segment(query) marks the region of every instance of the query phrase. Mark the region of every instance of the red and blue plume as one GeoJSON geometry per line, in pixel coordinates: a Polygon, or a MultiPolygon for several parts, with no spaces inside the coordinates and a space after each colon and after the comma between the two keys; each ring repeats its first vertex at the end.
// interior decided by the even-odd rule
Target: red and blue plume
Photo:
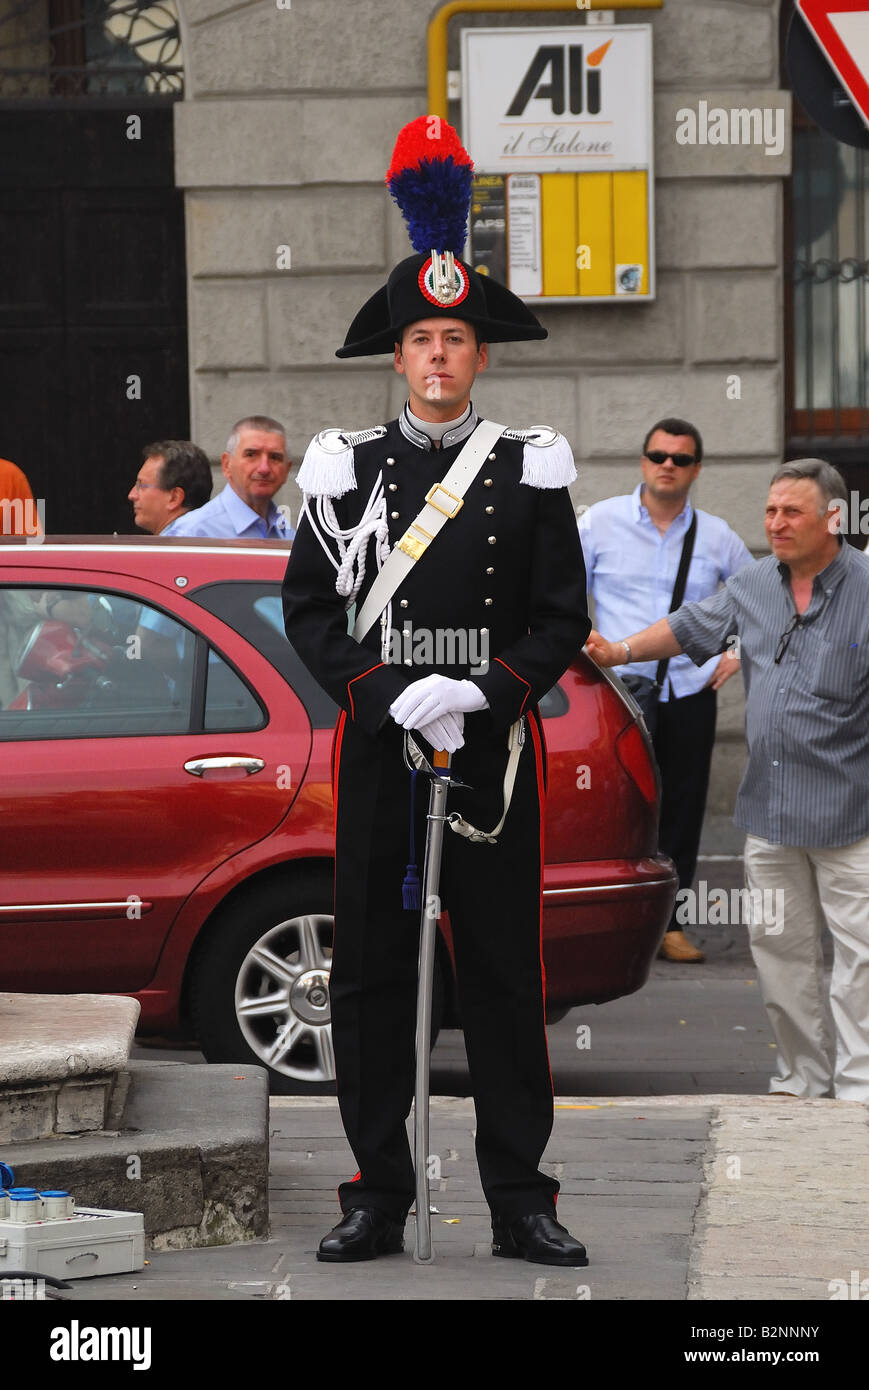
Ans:
{"type": "Polygon", "coordinates": [[[438,116],[421,116],[404,127],[399,134],[386,178],[386,183],[406,222],[413,247],[420,254],[449,251],[459,257],[466,241],[474,165],[453,127],[438,116]]]}

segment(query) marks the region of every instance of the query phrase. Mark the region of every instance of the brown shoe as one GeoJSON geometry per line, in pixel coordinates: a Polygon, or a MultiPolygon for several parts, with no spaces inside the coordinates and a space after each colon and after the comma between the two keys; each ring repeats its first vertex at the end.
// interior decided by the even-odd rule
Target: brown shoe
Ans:
{"type": "Polygon", "coordinates": [[[692,962],[700,963],[706,959],[703,952],[692,944],[681,930],[674,930],[666,933],[661,944],[658,954],[660,958],[675,962],[687,963],[692,962]]]}

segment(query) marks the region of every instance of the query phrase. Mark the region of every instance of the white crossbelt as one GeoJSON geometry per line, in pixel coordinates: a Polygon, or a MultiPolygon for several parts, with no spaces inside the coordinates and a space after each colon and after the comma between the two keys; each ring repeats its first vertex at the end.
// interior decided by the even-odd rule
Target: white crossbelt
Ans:
{"type": "Polygon", "coordinates": [[[505,426],[484,419],[478,425],[440,483],[434,485],[426,495],[426,504],[398,542],[385,561],[356,617],[352,635],[357,642],[361,641],[386,608],[396,591],[447,521],[453,519],[462,507],[465,493],[479,471],[485,458],[505,430],[505,426]]]}

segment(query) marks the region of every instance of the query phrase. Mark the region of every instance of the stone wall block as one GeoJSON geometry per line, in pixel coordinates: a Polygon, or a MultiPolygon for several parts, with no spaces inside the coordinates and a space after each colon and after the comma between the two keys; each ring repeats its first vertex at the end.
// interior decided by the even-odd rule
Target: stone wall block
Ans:
{"type": "Polygon", "coordinates": [[[630,18],[637,23],[652,21],[657,83],[677,82],[689,75],[691,82],[763,84],[775,78],[778,68],[777,7],[768,0],[750,6],[730,0],[667,0],[662,10],[647,14],[639,12],[630,18]]]}
{"type": "Polygon", "coordinates": [[[268,365],[265,286],[254,281],[237,283],[218,281],[200,281],[194,284],[189,306],[193,366],[198,369],[264,368],[268,365]]]}
{"type": "Polygon", "coordinates": [[[698,89],[691,86],[675,91],[657,90],[654,101],[656,178],[778,178],[791,173],[791,93],[776,88],[724,89],[698,89]],[[711,124],[715,110],[727,111],[727,143],[703,143],[702,135],[711,133],[711,124]],[[752,123],[731,117],[730,112],[756,110],[769,112],[768,141],[764,141],[762,127],[756,131],[752,123]],[[691,134],[683,113],[692,110],[696,119],[696,143],[680,143],[677,134],[680,128],[691,134]],[[782,137],[779,151],[776,136],[782,137]],[[751,137],[752,143],[742,143],[751,137]]]}
{"type": "Polygon", "coordinates": [[[291,8],[278,8],[274,0],[263,0],[235,9],[222,0],[195,0],[191,11],[206,21],[188,29],[185,57],[194,95],[261,92],[280,93],[314,90],[381,90],[385,85],[426,87],[425,13],[407,2],[383,4],[380,0],[291,0],[291,8]]]}
{"type": "Polygon", "coordinates": [[[341,382],[354,368],[335,360],[335,352],[344,342],[348,327],[365,300],[383,284],[383,276],[289,276],[272,282],[268,286],[269,317],[271,332],[271,364],[275,368],[325,366],[335,370],[335,396],[341,399],[341,382]]]}
{"type": "Polygon", "coordinates": [[[697,363],[730,363],[779,360],[782,310],[779,273],[773,271],[740,273],[732,272],[697,273],[690,278],[689,304],[689,328],[690,358],[697,363]]]}
{"type": "MultiPolygon", "coordinates": [[[[359,98],[345,95],[197,101],[178,102],[174,108],[176,184],[182,188],[265,188],[327,184],[369,184],[381,187],[398,130],[418,114],[423,92],[406,96],[374,95],[359,98]]],[[[349,204],[344,214],[353,225],[353,216],[349,204]]]]}
{"type": "Polygon", "coordinates": [[[187,262],[191,277],[218,276],[270,275],[281,279],[303,272],[387,271],[385,236],[386,200],[378,188],[318,188],[248,192],[241,198],[233,192],[189,194],[187,202],[187,262]],[[277,252],[283,246],[289,247],[289,257],[277,252]],[[279,269],[278,260],[290,264],[279,269]]]}
{"type": "Polygon", "coordinates": [[[659,274],[666,269],[680,268],[778,266],[781,261],[781,187],[777,180],[759,181],[695,179],[691,181],[657,178],[655,191],[656,213],[656,255],[659,274]]]}
{"type": "Polygon", "coordinates": [[[302,102],[295,98],[272,101],[249,99],[245,100],[198,102],[188,100],[175,104],[174,111],[175,177],[177,186],[183,188],[254,188],[300,184],[303,180],[303,152],[300,140],[285,138],[284,132],[301,128],[302,102]]]}
{"type": "Polygon", "coordinates": [[[706,452],[724,458],[779,454],[781,446],[781,382],[778,368],[750,366],[731,374],[723,368],[686,371],[682,373],[645,371],[628,374],[585,374],[580,377],[580,453],[583,458],[634,457],[650,423],[666,415],[679,415],[694,421],[702,433],[706,452]],[[727,399],[728,380],[738,375],[739,399],[727,399]]]}

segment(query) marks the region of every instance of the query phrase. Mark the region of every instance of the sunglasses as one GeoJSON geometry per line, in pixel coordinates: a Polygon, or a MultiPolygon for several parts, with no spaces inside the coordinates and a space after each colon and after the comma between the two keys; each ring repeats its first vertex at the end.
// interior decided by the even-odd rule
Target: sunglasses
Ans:
{"type": "Polygon", "coordinates": [[[774,659],[774,664],[780,664],[789,647],[791,639],[795,629],[801,626],[801,616],[798,614],[794,614],[788,626],[782,634],[779,639],[774,659]]]}
{"type": "Polygon", "coordinates": [[[682,453],[669,454],[662,451],[649,451],[645,456],[648,461],[655,465],[662,465],[670,459],[676,467],[685,467],[690,466],[696,463],[696,457],[690,454],[682,453]]]}

